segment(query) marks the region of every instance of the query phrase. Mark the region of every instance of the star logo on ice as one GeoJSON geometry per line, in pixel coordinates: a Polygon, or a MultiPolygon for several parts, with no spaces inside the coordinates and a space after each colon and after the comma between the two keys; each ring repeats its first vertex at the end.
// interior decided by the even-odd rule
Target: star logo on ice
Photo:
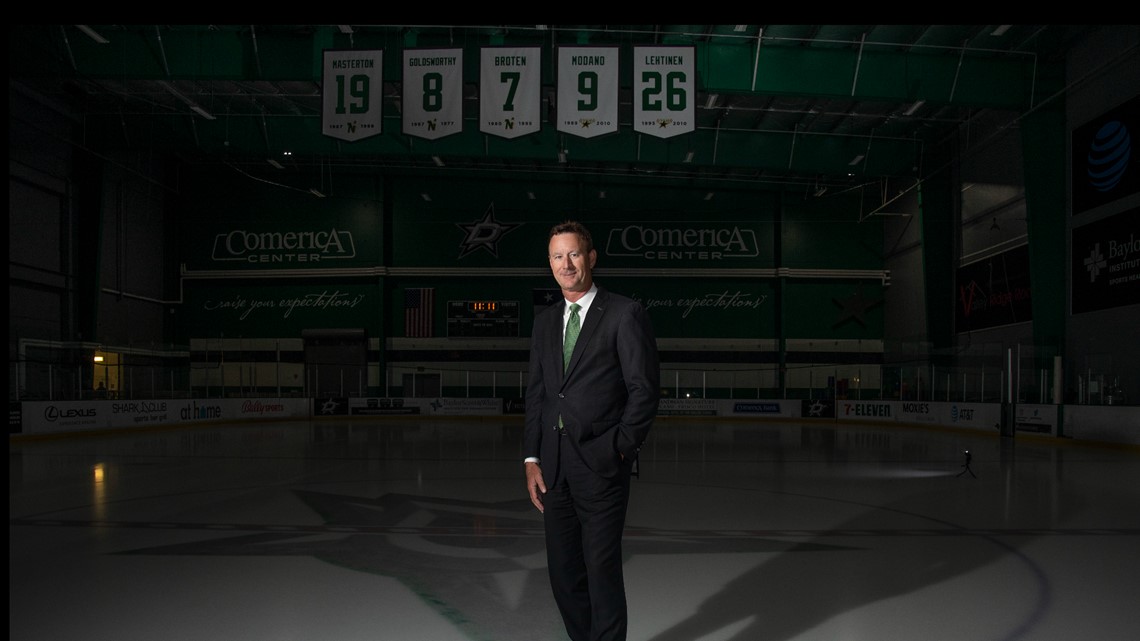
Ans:
{"type": "MultiPolygon", "coordinates": [[[[394,578],[422,597],[422,603],[458,629],[453,638],[482,639],[515,639],[538,619],[553,620],[558,616],[546,585],[547,570],[542,518],[527,498],[501,501],[390,493],[377,497],[292,490],[293,497],[316,516],[298,523],[238,523],[229,537],[210,531],[199,540],[189,536],[185,541],[121,551],[123,555],[159,555],[186,559],[192,556],[285,559],[289,557],[315,558],[340,571],[349,570],[394,578]]],[[[817,541],[787,541],[788,533],[773,536],[748,532],[735,533],[665,530],[630,525],[623,546],[623,560],[638,556],[731,554],[779,556],[784,553],[837,552],[853,548],[817,541]]]]}
{"type": "Polygon", "coordinates": [[[1100,245],[1098,242],[1093,248],[1089,256],[1084,259],[1084,264],[1090,275],[1090,283],[1095,282],[1101,269],[1105,269],[1107,265],[1106,260],[1100,250],[1100,245]]]}
{"type": "Polygon", "coordinates": [[[822,413],[825,407],[824,404],[817,400],[815,400],[809,407],[809,416],[822,416],[822,413]]]}
{"type": "Polygon", "coordinates": [[[493,202],[488,208],[482,219],[469,224],[456,223],[457,227],[465,232],[465,237],[460,245],[460,252],[458,258],[462,258],[479,249],[483,249],[489,252],[493,256],[498,258],[498,245],[503,236],[521,226],[523,223],[506,223],[496,220],[493,202]]]}

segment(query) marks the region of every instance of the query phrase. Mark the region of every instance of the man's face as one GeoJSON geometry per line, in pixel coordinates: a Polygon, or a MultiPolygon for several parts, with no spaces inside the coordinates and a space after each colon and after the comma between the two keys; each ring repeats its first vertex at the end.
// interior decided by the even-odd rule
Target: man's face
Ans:
{"type": "Polygon", "coordinates": [[[590,250],[588,254],[584,253],[581,239],[577,233],[562,233],[552,237],[549,243],[548,254],[553,275],[564,292],[577,292],[584,293],[589,290],[592,283],[592,270],[596,262],[597,255],[595,250],[590,250]]]}

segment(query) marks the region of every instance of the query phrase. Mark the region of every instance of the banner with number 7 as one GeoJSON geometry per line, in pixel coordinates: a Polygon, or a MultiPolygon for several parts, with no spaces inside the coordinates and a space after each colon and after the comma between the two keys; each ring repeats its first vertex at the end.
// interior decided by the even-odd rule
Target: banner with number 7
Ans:
{"type": "Polygon", "coordinates": [[[541,49],[537,47],[486,47],[481,49],[480,84],[480,132],[513,139],[540,130],[541,80],[541,49]]]}

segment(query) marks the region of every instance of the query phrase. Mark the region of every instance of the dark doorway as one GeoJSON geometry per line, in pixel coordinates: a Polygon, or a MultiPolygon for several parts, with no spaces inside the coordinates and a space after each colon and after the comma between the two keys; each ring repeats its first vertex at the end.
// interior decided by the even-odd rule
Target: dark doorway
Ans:
{"type": "Polygon", "coordinates": [[[339,397],[363,397],[367,388],[367,338],[364,329],[315,329],[303,331],[307,394],[312,397],[334,396],[339,397]]]}

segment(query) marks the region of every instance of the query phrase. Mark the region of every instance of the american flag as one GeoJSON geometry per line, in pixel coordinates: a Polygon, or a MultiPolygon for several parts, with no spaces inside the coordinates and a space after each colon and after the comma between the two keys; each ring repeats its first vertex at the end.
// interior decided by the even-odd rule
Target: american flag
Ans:
{"type": "Polygon", "coordinates": [[[410,288],[405,290],[405,337],[433,337],[434,288],[410,288]]]}

